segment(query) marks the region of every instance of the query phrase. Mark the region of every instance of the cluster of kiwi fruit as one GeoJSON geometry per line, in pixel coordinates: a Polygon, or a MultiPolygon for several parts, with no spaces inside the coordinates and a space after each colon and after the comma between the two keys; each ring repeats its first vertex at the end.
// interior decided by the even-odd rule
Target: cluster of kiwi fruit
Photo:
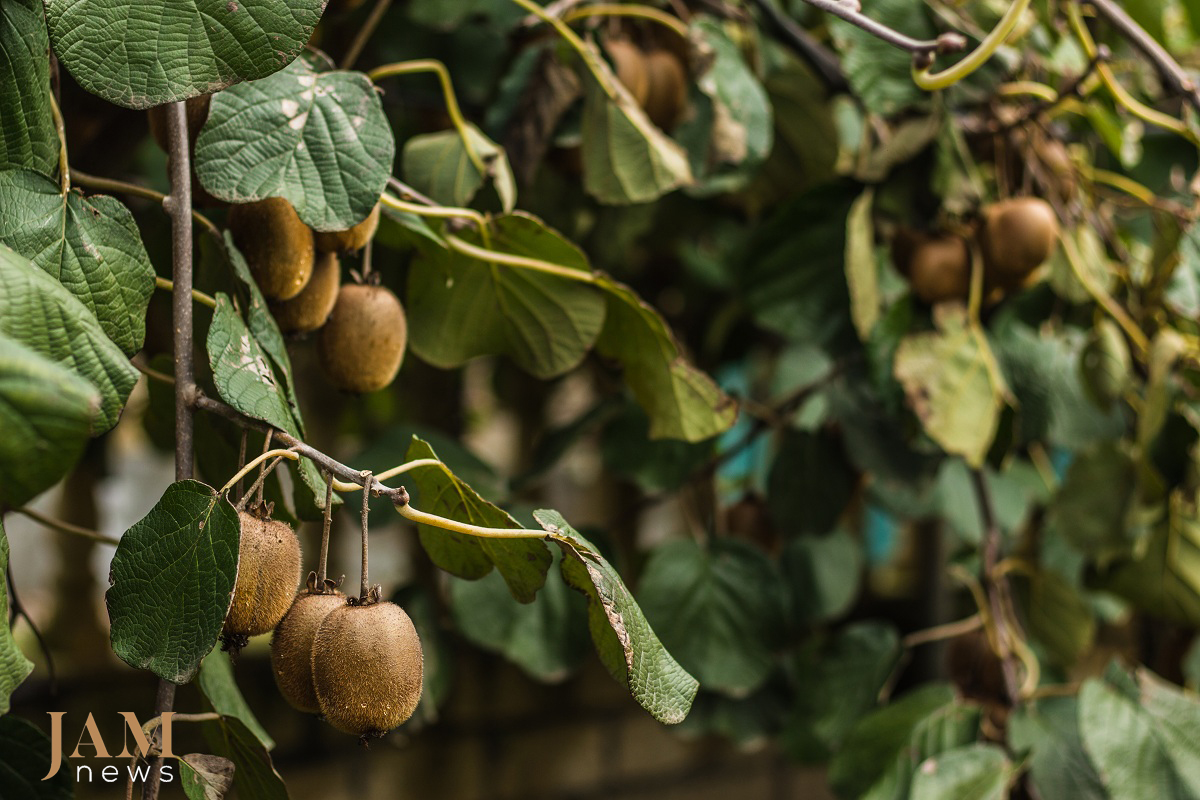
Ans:
{"type": "Polygon", "coordinates": [[[420,698],[423,678],[423,653],[419,637],[409,616],[396,604],[379,600],[377,588],[362,598],[347,598],[330,580],[318,584],[313,573],[306,588],[297,593],[301,568],[300,544],[292,528],[259,509],[240,512],[241,536],[237,579],[222,635],[226,648],[238,650],[253,636],[274,630],[271,646],[271,665],[280,692],[288,703],[302,712],[321,714],[335,729],[367,739],[381,736],[411,717],[420,698]]]}
{"type": "Polygon", "coordinates": [[[380,389],[392,383],[404,359],[407,337],[406,316],[397,295],[368,277],[367,281],[342,284],[339,255],[362,249],[373,237],[379,222],[380,208],[378,204],[364,220],[345,231],[315,232],[302,222],[291,204],[283,198],[271,198],[231,207],[227,224],[282,332],[291,335],[317,333],[317,356],[331,383],[340,390],[363,393],[380,389]]]}
{"type": "Polygon", "coordinates": [[[664,131],[671,132],[682,120],[687,110],[688,84],[687,52],[669,42],[647,39],[643,42],[635,41],[633,36],[622,33],[607,38],[604,45],[605,52],[612,64],[617,78],[655,125],[664,131]]]}
{"type": "Polygon", "coordinates": [[[1046,201],[1033,197],[1015,197],[984,206],[977,220],[962,232],[929,233],[900,228],[892,242],[892,260],[898,271],[909,281],[914,295],[930,305],[953,300],[966,300],[970,289],[972,254],[972,244],[978,247],[983,266],[984,298],[991,303],[1025,285],[1034,271],[1053,254],[1059,234],[1059,224],[1054,210],[1046,201]]]}

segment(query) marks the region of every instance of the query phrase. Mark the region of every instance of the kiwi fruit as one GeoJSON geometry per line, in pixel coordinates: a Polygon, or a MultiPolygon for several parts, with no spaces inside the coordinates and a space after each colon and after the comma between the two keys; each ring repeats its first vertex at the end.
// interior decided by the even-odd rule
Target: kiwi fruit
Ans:
{"type": "Polygon", "coordinates": [[[984,208],[978,238],[982,252],[986,284],[1008,290],[1018,288],[1034,270],[1048,259],[1053,252],[1059,235],[1059,226],[1056,214],[1049,204],[1039,198],[1021,197],[1000,201],[984,208]]]}
{"type": "Polygon", "coordinates": [[[239,513],[241,528],[237,576],[231,605],[224,624],[224,633],[228,640],[240,645],[247,637],[265,633],[273,629],[289,610],[300,580],[301,555],[299,542],[293,529],[286,523],[243,511],[239,513]]]}
{"type": "Polygon", "coordinates": [[[315,245],[318,251],[325,253],[346,253],[360,250],[372,239],[378,226],[380,217],[380,205],[377,203],[368,216],[361,222],[348,229],[340,231],[315,232],[315,245]]]}
{"type": "Polygon", "coordinates": [[[338,388],[346,391],[362,393],[378,390],[390,384],[397,374],[405,353],[407,331],[404,310],[398,298],[387,288],[375,285],[347,284],[341,287],[331,315],[320,332],[317,342],[318,358],[331,382],[338,388]]]}
{"type": "Polygon", "coordinates": [[[338,297],[340,281],[340,263],[336,253],[321,253],[316,256],[311,278],[301,292],[291,299],[277,303],[270,303],[270,309],[281,331],[286,334],[307,333],[318,329],[326,322],[338,297]]]}
{"type": "Polygon", "coordinates": [[[289,202],[281,198],[268,198],[257,202],[235,205],[230,210],[227,222],[235,243],[244,256],[256,282],[264,295],[270,300],[281,301],[291,299],[300,293],[308,283],[313,269],[315,252],[313,232],[300,219],[289,202]]]}
{"type": "MultiPolygon", "coordinates": [[[[208,118],[211,100],[211,95],[207,94],[189,98],[185,103],[187,126],[190,149],[194,153],[196,140],[201,128],[208,118]]],[[[165,104],[149,108],[147,112],[150,133],[153,139],[164,152],[169,152],[167,114],[171,104],[165,104]]]]}
{"type": "Polygon", "coordinates": [[[646,100],[643,107],[653,124],[666,132],[670,132],[680,121],[687,103],[688,85],[687,71],[684,63],[676,53],[663,47],[649,51],[644,54],[645,69],[648,77],[648,84],[646,100]]]}
{"type": "Polygon", "coordinates": [[[929,235],[905,231],[898,234],[893,243],[893,261],[898,270],[909,280],[914,295],[924,302],[931,305],[952,300],[963,300],[968,297],[970,286],[970,253],[966,241],[961,237],[954,235],[929,235]]]}
{"type": "Polygon", "coordinates": [[[287,613],[276,627],[271,644],[271,666],[280,693],[289,704],[298,710],[309,713],[319,713],[319,707],[314,686],[312,660],[313,644],[317,629],[328,614],[347,603],[345,595],[337,591],[325,593],[308,590],[298,593],[287,613]]]}
{"type": "Polygon", "coordinates": [[[377,737],[396,727],[411,717],[420,699],[423,673],[423,657],[421,644],[411,618],[398,606],[388,601],[368,604],[344,604],[328,613],[317,627],[312,649],[312,673],[319,709],[329,723],[339,730],[362,737],[377,737]]]}
{"type": "Polygon", "coordinates": [[[628,39],[614,37],[607,40],[605,44],[605,51],[613,65],[618,81],[626,87],[637,104],[645,108],[649,93],[649,75],[647,71],[645,56],[640,48],[628,39]]]}

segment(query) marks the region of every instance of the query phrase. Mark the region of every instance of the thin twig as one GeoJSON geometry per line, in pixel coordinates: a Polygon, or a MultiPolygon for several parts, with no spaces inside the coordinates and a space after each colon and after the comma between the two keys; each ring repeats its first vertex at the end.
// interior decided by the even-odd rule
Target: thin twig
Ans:
{"type": "Polygon", "coordinates": [[[340,68],[347,71],[352,68],[381,21],[393,0],[377,0],[376,4],[358,32],[343,58],[340,68]]]}
{"type": "Polygon", "coordinates": [[[965,48],[967,43],[966,38],[957,33],[946,33],[933,40],[921,40],[913,38],[895,30],[863,14],[852,6],[839,0],[804,0],[809,4],[820,10],[840,18],[880,39],[886,43],[916,55],[927,56],[957,52],[965,48]]]}
{"type": "Polygon", "coordinates": [[[23,618],[29,626],[41,652],[46,661],[47,667],[50,695],[57,695],[58,691],[56,667],[52,653],[42,633],[25,608],[19,597],[14,583],[11,562],[6,568],[7,583],[11,599],[10,611],[12,616],[9,621],[10,629],[17,618],[23,618]]]}
{"type": "MultiPolygon", "coordinates": [[[[360,602],[366,602],[369,594],[368,551],[369,503],[371,494],[369,490],[364,489],[362,497],[361,516],[361,562],[360,585],[360,602]]],[[[372,481],[372,472],[368,470],[361,470],[362,484],[365,487],[370,485],[372,481]]]]}
{"type": "MultiPolygon", "coordinates": [[[[249,431],[246,429],[242,429],[240,437],[238,460],[238,466],[239,470],[245,465],[249,431]]],[[[243,489],[243,482],[240,476],[234,488],[234,493],[239,501],[246,495],[243,489]]]]}
{"type": "Polygon", "coordinates": [[[130,361],[136,369],[149,378],[171,385],[175,383],[174,377],[165,373],[153,369],[145,364],[138,358],[135,358],[130,361]]]}
{"type": "Polygon", "coordinates": [[[1084,0],[1111,24],[1153,64],[1166,84],[1175,92],[1184,96],[1196,109],[1200,111],[1200,90],[1182,66],[1119,5],[1111,0],[1084,0]]]}
{"type": "Polygon", "coordinates": [[[1081,85],[1093,75],[1100,63],[1108,61],[1112,54],[1106,46],[1100,45],[1082,72],[1065,83],[1062,89],[1057,91],[1053,98],[1043,98],[1038,102],[1030,104],[1017,118],[1004,125],[994,128],[994,133],[1004,133],[1018,127],[1035,118],[1052,110],[1070,98],[1078,96],[1081,85]]]}
{"type": "MultiPolygon", "coordinates": [[[[150,188],[118,180],[91,175],[72,167],[70,174],[73,180],[80,185],[94,190],[120,193],[138,197],[156,202],[165,209],[165,203],[167,196],[150,188]]],[[[193,220],[201,225],[213,236],[219,241],[223,241],[220,228],[205,216],[199,212],[193,209],[191,213],[193,220]]]]}
{"type": "Polygon", "coordinates": [[[88,529],[69,523],[51,518],[27,507],[17,507],[9,510],[27,517],[41,524],[46,527],[66,534],[75,536],[99,543],[114,546],[119,545],[119,539],[101,534],[93,530],[88,529]]]}
{"type": "MultiPolygon", "coordinates": [[[[216,309],[216,300],[210,296],[198,290],[193,288],[191,294],[193,300],[211,309],[216,309]]],[[[158,288],[173,293],[174,285],[173,281],[157,276],[155,277],[156,288],[158,288]]]]}
{"type": "Polygon", "coordinates": [[[901,641],[902,646],[907,649],[912,649],[922,645],[957,637],[977,630],[983,626],[983,618],[978,614],[974,614],[968,618],[913,632],[905,636],[901,641]]]}
{"type": "Polygon", "coordinates": [[[326,494],[323,512],[323,524],[318,566],[317,586],[321,591],[325,591],[325,584],[327,573],[328,550],[330,539],[332,510],[333,476],[329,471],[323,473],[326,483],[326,494]]]}
{"type": "Polygon", "coordinates": [[[814,70],[832,93],[840,93],[849,89],[849,83],[842,70],[837,56],[817,40],[790,17],[775,6],[772,0],[752,0],[753,4],[763,13],[771,24],[771,28],[782,42],[790,47],[814,70]]]}
{"type": "Polygon", "coordinates": [[[1008,624],[1010,616],[1005,609],[1011,608],[1011,596],[1007,578],[997,573],[996,566],[999,560],[1001,541],[1001,532],[995,516],[993,505],[983,472],[977,468],[971,470],[972,482],[983,526],[982,555],[983,584],[1000,652],[996,654],[999,658],[1009,703],[1014,703],[1019,699],[1021,683],[1018,673],[1019,660],[1014,653],[1011,645],[1017,635],[1008,624]]]}

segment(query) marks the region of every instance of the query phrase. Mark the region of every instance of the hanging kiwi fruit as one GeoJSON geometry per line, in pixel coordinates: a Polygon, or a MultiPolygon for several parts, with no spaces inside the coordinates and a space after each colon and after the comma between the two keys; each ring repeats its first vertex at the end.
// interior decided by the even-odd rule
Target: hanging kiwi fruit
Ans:
{"type": "Polygon", "coordinates": [[[344,391],[360,393],[370,392],[386,387],[394,380],[405,355],[407,336],[406,316],[399,300],[387,287],[368,284],[347,284],[342,286],[329,319],[321,329],[317,342],[318,359],[333,385],[344,391]]]}
{"type": "Polygon", "coordinates": [[[970,287],[970,270],[971,258],[968,243],[963,237],[952,234],[933,235],[902,229],[893,240],[892,252],[893,262],[899,272],[908,279],[914,295],[924,302],[931,305],[952,300],[967,300],[970,287]]]}
{"type": "Polygon", "coordinates": [[[249,637],[265,633],[273,629],[290,609],[300,579],[301,559],[300,545],[295,533],[289,525],[258,512],[242,511],[239,515],[241,527],[237,574],[231,605],[225,620],[222,637],[227,649],[236,650],[245,645],[249,637]]]}
{"type": "Polygon", "coordinates": [[[1059,224],[1053,208],[1043,200],[1031,197],[1019,197],[1000,201],[985,207],[982,212],[982,222],[978,235],[984,266],[985,281],[988,286],[1010,291],[1020,287],[1032,272],[1049,258],[1055,249],[1059,234],[1059,224]]]}
{"type": "Polygon", "coordinates": [[[322,327],[330,315],[338,297],[341,274],[339,259],[336,253],[328,252],[317,254],[311,277],[302,291],[290,300],[269,303],[270,309],[281,331],[285,334],[309,333],[322,327]]]}
{"type": "Polygon", "coordinates": [[[297,594],[287,613],[276,627],[271,644],[271,666],[280,693],[289,704],[301,712],[318,713],[319,707],[314,684],[312,660],[313,645],[318,627],[331,612],[346,604],[347,598],[341,591],[318,589],[314,586],[297,594]]]}
{"type": "Polygon", "coordinates": [[[270,300],[281,301],[293,298],[303,290],[309,281],[313,270],[315,250],[313,232],[300,219],[289,202],[281,198],[268,198],[260,201],[232,206],[228,216],[228,225],[236,245],[245,258],[253,276],[263,294],[270,300]]]}
{"type": "Polygon", "coordinates": [[[361,250],[373,237],[378,227],[381,210],[378,202],[368,216],[361,222],[346,230],[315,233],[315,246],[321,253],[347,253],[361,250]]]}
{"type": "Polygon", "coordinates": [[[612,36],[605,41],[604,50],[612,64],[618,81],[627,89],[639,106],[645,108],[649,93],[649,77],[644,53],[633,41],[623,36],[612,36]]]}
{"type": "Polygon", "coordinates": [[[648,80],[646,99],[642,105],[647,115],[654,124],[665,132],[671,132],[682,119],[687,106],[688,78],[685,60],[673,50],[663,47],[655,47],[644,54],[644,62],[648,80]]]}

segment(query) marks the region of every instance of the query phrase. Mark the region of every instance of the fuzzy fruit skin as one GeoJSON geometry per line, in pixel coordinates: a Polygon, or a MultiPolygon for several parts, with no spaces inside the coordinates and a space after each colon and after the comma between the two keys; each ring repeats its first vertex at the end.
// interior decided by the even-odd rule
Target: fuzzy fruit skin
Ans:
{"type": "Polygon", "coordinates": [[[423,675],[423,656],[420,640],[409,616],[398,606],[388,601],[364,606],[343,605],[328,614],[318,627],[312,650],[312,670],[320,711],[335,729],[359,736],[380,735],[396,727],[411,717],[420,699],[423,675]]]}
{"type": "Polygon", "coordinates": [[[605,44],[605,50],[614,67],[616,76],[620,83],[626,87],[639,106],[645,107],[649,93],[649,75],[647,71],[645,56],[639,47],[626,38],[609,38],[605,44]]]}
{"type": "Polygon", "coordinates": [[[289,610],[300,580],[301,556],[299,541],[291,527],[280,521],[260,518],[247,512],[240,512],[241,529],[238,570],[231,606],[224,624],[225,634],[252,636],[271,631],[289,610]]]}
{"type": "Polygon", "coordinates": [[[228,216],[228,225],[236,245],[244,256],[256,282],[263,293],[270,300],[281,301],[293,298],[303,290],[311,277],[315,255],[313,232],[302,222],[289,202],[281,198],[268,198],[262,201],[232,206],[228,216]]]}
{"type": "Polygon", "coordinates": [[[361,222],[344,231],[315,232],[315,246],[321,253],[343,253],[352,252],[362,249],[374,236],[378,226],[381,212],[378,202],[368,216],[361,222]]]}
{"type": "Polygon", "coordinates": [[[687,104],[688,82],[686,67],[679,57],[672,51],[664,49],[654,49],[644,54],[644,62],[648,77],[648,88],[647,97],[643,107],[653,124],[666,132],[670,132],[679,123],[687,104]]]}
{"type": "Polygon", "coordinates": [[[286,301],[270,304],[270,309],[281,331],[286,334],[307,333],[318,329],[323,326],[331,313],[338,297],[340,281],[340,263],[336,253],[322,253],[317,256],[312,275],[308,283],[298,295],[286,301]]]}
{"type": "Polygon", "coordinates": [[[284,699],[297,710],[308,713],[319,713],[319,706],[315,690],[312,667],[312,650],[317,628],[329,613],[346,604],[346,596],[340,592],[320,593],[301,591],[296,597],[287,613],[275,629],[271,644],[271,665],[277,686],[284,699]]]}
{"type": "Polygon", "coordinates": [[[931,305],[957,299],[962,300],[968,297],[970,286],[970,254],[965,240],[955,235],[933,236],[910,234],[908,239],[903,242],[897,241],[893,248],[893,258],[897,268],[909,280],[913,293],[922,301],[931,305]]]}
{"type": "Polygon", "coordinates": [[[398,298],[386,287],[354,284],[342,285],[330,318],[320,332],[317,342],[318,358],[331,382],[341,390],[362,393],[378,390],[390,384],[398,372],[405,353],[407,331],[405,314],[398,298]]]}
{"type": "Polygon", "coordinates": [[[1031,272],[1047,260],[1054,251],[1059,234],[1059,224],[1053,208],[1042,199],[1023,197],[1000,201],[983,209],[983,222],[979,234],[987,284],[1008,290],[1019,287],[1031,272]]]}

